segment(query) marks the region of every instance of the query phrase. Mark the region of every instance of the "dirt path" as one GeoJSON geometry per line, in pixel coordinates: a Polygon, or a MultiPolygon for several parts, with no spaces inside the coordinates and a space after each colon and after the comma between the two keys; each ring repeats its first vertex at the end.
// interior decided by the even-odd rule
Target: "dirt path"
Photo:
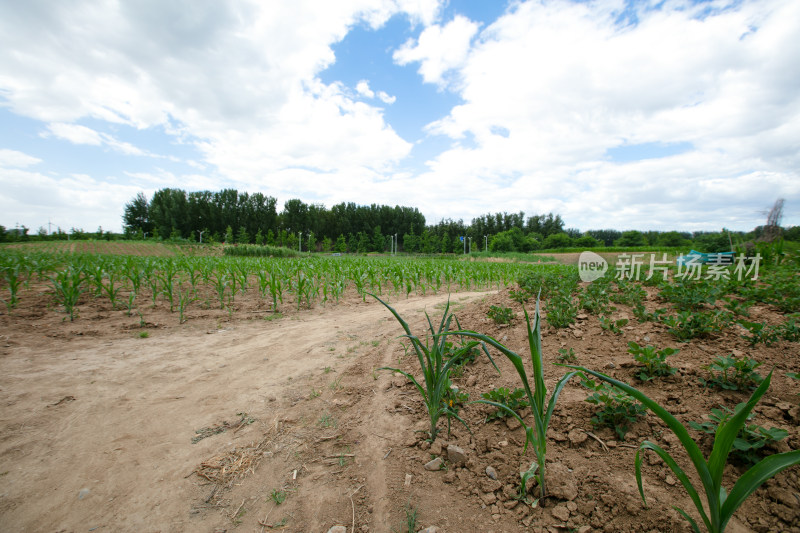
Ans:
{"type": "MultiPolygon", "coordinates": [[[[241,322],[223,329],[182,329],[149,338],[113,338],[43,339],[17,346],[0,360],[0,426],[0,471],[3,480],[0,507],[4,531],[84,531],[100,528],[104,531],[185,531],[199,524],[189,511],[197,490],[194,481],[185,478],[205,459],[244,442],[261,431],[272,430],[283,412],[314,391],[313,377],[329,373],[340,377],[355,363],[351,355],[374,342],[383,344],[381,363],[392,363],[393,349],[387,341],[398,333],[397,324],[382,305],[357,303],[303,313],[276,321],[241,322]],[[259,422],[191,444],[196,430],[227,422],[236,427],[242,417],[236,413],[245,413],[259,422]]],[[[365,448],[372,454],[364,459],[381,467],[370,472],[365,489],[374,501],[374,513],[379,521],[385,516],[386,477],[380,458],[384,453],[380,436],[369,435],[365,448]]],[[[430,310],[447,299],[446,293],[393,301],[400,313],[413,316],[426,307],[430,310]]],[[[378,435],[396,432],[389,417],[382,417],[382,402],[371,402],[372,431],[378,435]]],[[[321,530],[324,525],[312,515],[309,531],[321,530]]],[[[480,297],[487,293],[457,294],[459,301],[480,297]]],[[[373,379],[359,372],[358,379],[373,379]]]]}

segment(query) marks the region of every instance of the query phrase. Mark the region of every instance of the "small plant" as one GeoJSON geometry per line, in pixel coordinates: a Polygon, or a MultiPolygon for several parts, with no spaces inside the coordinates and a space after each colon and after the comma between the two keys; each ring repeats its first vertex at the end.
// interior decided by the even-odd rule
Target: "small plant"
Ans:
{"type": "Polygon", "coordinates": [[[314,399],[320,396],[321,395],[321,391],[317,390],[312,388],[311,393],[310,391],[309,397],[310,399],[314,399]]]}
{"type": "Polygon", "coordinates": [[[726,297],[722,299],[726,302],[724,305],[725,309],[726,309],[735,315],[742,316],[749,316],[749,308],[752,304],[752,302],[745,300],[741,300],[731,297],[726,297]]]}
{"type": "Polygon", "coordinates": [[[681,311],[674,315],[663,318],[662,322],[668,327],[668,331],[680,341],[687,341],[693,338],[705,338],[716,332],[723,330],[730,321],[730,313],[720,310],[705,312],[681,311]]]}
{"type": "Polygon", "coordinates": [[[514,319],[515,315],[512,309],[508,307],[503,307],[492,305],[488,311],[487,316],[491,319],[497,324],[510,324],[513,319],[514,319]]]}
{"type": "Polygon", "coordinates": [[[410,504],[410,502],[406,504],[405,511],[406,521],[407,533],[415,533],[417,530],[417,509],[410,504]]]}
{"type": "Polygon", "coordinates": [[[766,346],[770,346],[777,342],[781,336],[778,328],[762,323],[752,322],[741,320],[737,322],[751,334],[741,336],[748,340],[751,346],[755,346],[759,343],[762,343],[766,346]]]}
{"type": "MultiPolygon", "coordinates": [[[[726,463],[735,439],[750,413],[769,387],[772,371],[762,382],[746,404],[716,430],[712,450],[707,461],[686,428],[673,416],[657,403],[633,387],[603,374],[579,366],[569,366],[575,370],[589,374],[621,389],[649,408],[672,430],[683,446],[697,473],[707,504],[705,509],[695,486],[670,454],[659,446],[649,441],[644,441],[637,451],[634,462],[635,474],[640,495],[646,504],[642,483],[641,468],[641,450],[652,450],[668,465],[688,493],[707,530],[712,533],[722,533],[735,512],[746,499],[766,481],[785,469],[800,463],[800,450],[776,454],[766,457],[743,474],[728,492],[721,484],[726,463]]],[[[691,524],[693,532],[700,533],[697,522],[682,508],[673,507],[691,524]]]]}
{"type": "Polygon", "coordinates": [[[788,341],[796,342],[800,341],[800,326],[797,321],[796,316],[798,315],[794,315],[786,322],[782,324],[778,327],[779,333],[782,338],[788,341]]]}
{"type": "Polygon", "coordinates": [[[625,436],[629,429],[629,425],[645,414],[646,408],[633,397],[620,388],[604,382],[599,382],[586,378],[582,380],[582,385],[594,392],[587,397],[585,401],[601,407],[591,419],[592,425],[608,427],[615,431],[620,440],[624,440],[625,436]]]}
{"type": "Polygon", "coordinates": [[[610,318],[604,316],[600,316],[599,319],[601,328],[607,331],[609,331],[617,335],[622,334],[622,328],[628,323],[628,319],[622,319],[614,320],[610,318]]]}
{"type": "Polygon", "coordinates": [[[709,380],[700,379],[701,384],[707,387],[713,385],[728,390],[737,390],[754,389],[760,384],[763,379],[755,370],[761,363],[750,358],[746,357],[739,358],[732,354],[728,356],[719,356],[710,364],[702,367],[710,372],[710,376],[709,380]]]}
{"type": "MultiPolygon", "coordinates": [[[[416,354],[422,371],[422,383],[409,373],[390,367],[383,367],[379,370],[388,370],[402,374],[412,382],[420,393],[429,415],[430,425],[429,436],[432,443],[438,434],[438,421],[442,415],[455,418],[468,428],[467,424],[443,401],[450,390],[450,369],[459,363],[461,358],[470,353],[479,344],[476,340],[463,345],[454,352],[449,351],[447,340],[453,316],[449,311],[449,299],[438,328],[434,329],[432,321],[426,313],[430,334],[429,340],[424,342],[418,337],[412,334],[408,325],[393,308],[372,293],[371,295],[387,308],[396,318],[405,332],[404,336],[408,339],[416,354]]],[[[485,346],[483,348],[493,365],[497,368],[485,346]]]]}
{"type": "Polygon", "coordinates": [[[548,402],[546,397],[547,391],[544,382],[542,362],[542,352],[539,301],[537,297],[533,328],[527,310],[523,309],[526,322],[534,386],[531,388],[522,357],[502,344],[492,337],[471,331],[461,331],[452,333],[477,339],[496,348],[508,358],[517,371],[525,390],[535,424],[530,428],[521,416],[504,404],[486,399],[477,400],[478,402],[488,404],[504,411],[518,420],[524,429],[526,437],[523,449],[523,455],[529,443],[533,443],[536,459],[528,470],[529,475],[522,477],[521,495],[526,493],[525,485],[528,478],[535,476],[538,481],[541,499],[546,496],[545,476],[547,443],[547,431],[558,397],[566,384],[577,372],[568,372],[557,383],[548,402]]]}
{"type": "Polygon", "coordinates": [[[677,370],[666,362],[667,357],[677,354],[680,350],[671,348],[666,348],[656,351],[656,347],[648,345],[644,347],[639,346],[636,342],[632,341],[628,343],[628,352],[632,354],[635,361],[642,365],[641,370],[637,376],[641,381],[647,381],[655,378],[673,375],[677,370]]]}
{"type": "Polygon", "coordinates": [[[263,320],[268,321],[278,320],[279,319],[283,317],[282,313],[278,312],[274,312],[274,313],[267,315],[263,316],[263,320]]]}
{"type": "Polygon", "coordinates": [[[69,314],[70,321],[73,321],[75,316],[75,307],[79,300],[81,295],[86,289],[85,282],[86,278],[82,268],[70,265],[68,268],[59,272],[54,276],[50,277],[55,293],[57,302],[63,305],[65,312],[69,314]]]}
{"type": "Polygon", "coordinates": [[[530,297],[526,291],[522,290],[515,290],[513,289],[509,291],[509,297],[513,300],[521,304],[527,303],[530,297]]]}
{"type": "Polygon", "coordinates": [[[521,388],[516,388],[513,392],[506,388],[497,388],[482,394],[483,398],[492,402],[504,405],[506,409],[498,409],[488,415],[485,421],[489,422],[495,419],[505,418],[509,416],[509,410],[518,413],[522,409],[529,406],[529,402],[527,398],[525,389],[521,388]]]}
{"type": "Polygon", "coordinates": [[[565,348],[558,349],[559,354],[557,357],[558,360],[562,362],[577,362],[577,358],[575,355],[573,347],[568,349],[565,348]]]}
{"type": "Polygon", "coordinates": [[[287,495],[286,491],[278,489],[273,489],[270,494],[270,497],[276,505],[281,505],[285,500],[287,495]]]}
{"type": "Polygon", "coordinates": [[[326,414],[321,415],[320,420],[319,418],[318,425],[322,428],[328,428],[332,427],[335,428],[339,426],[335,418],[329,413],[324,413],[326,414]]]}
{"type": "MultiPolygon", "coordinates": [[[[755,464],[760,460],[762,448],[766,445],[782,440],[788,436],[788,431],[773,427],[769,430],[755,424],[747,423],[755,416],[751,414],[746,418],[746,423],[742,426],[733,443],[732,455],[746,463],[755,464]]],[[[727,423],[730,418],[746,407],[746,403],[740,403],[732,411],[723,405],[718,409],[712,409],[707,422],[699,423],[692,421],[688,422],[690,427],[708,434],[715,435],[720,425],[727,423]]]]}
{"type": "Polygon", "coordinates": [[[140,331],[138,335],[140,339],[141,338],[148,338],[149,336],[149,332],[147,331],[140,331]]]}
{"type": "Polygon", "coordinates": [[[547,315],[546,317],[548,324],[556,328],[565,328],[574,323],[577,315],[578,309],[577,305],[573,303],[570,293],[563,290],[552,294],[547,306],[547,315]]]}
{"type": "Polygon", "coordinates": [[[329,385],[329,389],[333,391],[338,391],[342,389],[343,387],[341,384],[342,375],[340,377],[336,379],[332,382],[329,385]]]}

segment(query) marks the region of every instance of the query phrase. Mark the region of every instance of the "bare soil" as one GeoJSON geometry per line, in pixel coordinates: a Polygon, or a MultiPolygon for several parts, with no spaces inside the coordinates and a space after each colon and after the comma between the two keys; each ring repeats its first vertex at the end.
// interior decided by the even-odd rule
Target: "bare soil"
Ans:
{"type": "MultiPolygon", "coordinates": [[[[484,422],[489,407],[472,404],[460,410],[473,434],[455,421],[448,436],[445,420],[433,446],[423,438],[428,419],[418,393],[404,378],[377,369],[389,364],[419,375],[418,362],[401,346],[401,327],[382,304],[350,294],[338,304],[298,311],[287,301],[278,319],[253,290],[238,296],[234,312],[194,304],[184,324],[160,302],[154,309],[143,299],[143,316],[111,308],[107,301],[84,296],[74,323],[53,305],[47,287],[34,284],[22,296],[18,310],[0,315],[0,527],[6,532],[183,532],[260,531],[325,532],[335,524],[360,532],[406,531],[409,516],[415,511],[417,528],[434,525],[444,532],[581,531],[687,531],[688,526],[671,505],[694,512],[688,496],[667,467],[653,456],[644,460],[644,488],[650,508],[643,506],[634,481],[633,463],[637,445],[647,438],[670,450],[682,465],[689,466],[677,440],[651,413],[635,424],[622,442],[612,431],[591,425],[594,407],[584,401],[588,392],[575,379],[565,388],[551,424],[548,457],[554,495],[534,507],[515,500],[520,468],[529,466],[533,452],[522,454],[523,430],[503,421],[484,422]],[[466,462],[458,465],[447,453],[449,443],[464,449],[466,462]],[[422,466],[436,456],[445,458],[443,470],[429,471],[422,466]],[[496,470],[496,481],[487,475],[487,466],[496,470]]],[[[555,363],[559,348],[573,348],[579,363],[637,384],[627,341],[681,349],[670,361],[680,369],[676,376],[643,384],[641,388],[684,421],[699,421],[721,402],[731,408],[750,394],[704,388],[697,382],[714,356],[732,353],[754,357],[775,371],[771,388],[756,410],[759,425],[785,428],[790,435],[772,451],[800,448],[798,384],[784,374],[800,371],[797,342],[752,349],[733,327],[717,337],[679,344],[659,324],[630,322],[618,336],[602,330],[596,316],[586,315],[571,329],[542,331],[546,363],[555,363]]],[[[528,353],[522,308],[504,291],[454,293],[449,299],[463,327],[492,335],[522,355],[528,353]],[[511,326],[500,327],[486,317],[491,305],[511,306],[518,315],[511,326]]],[[[766,483],[739,510],[728,531],[800,531],[800,470],[796,466],[766,483]]],[[[473,400],[494,387],[519,387],[519,379],[510,364],[494,351],[501,375],[482,357],[453,382],[473,400]]],[[[417,333],[422,334],[426,311],[438,320],[449,295],[430,294],[422,296],[386,296],[417,333]]],[[[776,323],[783,318],[769,306],[753,306],[754,319],[776,323]]],[[[550,390],[565,369],[546,364],[546,381],[550,390]]],[[[745,467],[731,464],[725,476],[729,488],[745,467]]],[[[694,432],[707,454],[712,441],[694,432]]],[[[613,316],[633,318],[624,305],[613,316]]]]}

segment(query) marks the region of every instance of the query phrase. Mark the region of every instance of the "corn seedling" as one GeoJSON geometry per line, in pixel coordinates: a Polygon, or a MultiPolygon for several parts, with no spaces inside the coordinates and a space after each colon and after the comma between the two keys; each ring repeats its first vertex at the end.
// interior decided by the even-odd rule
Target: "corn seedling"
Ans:
{"type": "MultiPolygon", "coordinates": [[[[649,441],[644,441],[637,451],[635,458],[635,475],[640,495],[646,504],[642,483],[641,468],[641,451],[652,450],[667,464],[680,481],[690,497],[707,530],[712,533],[723,532],[734,513],[747,498],[766,481],[785,469],[800,463],[800,450],[776,454],[766,457],[741,475],[729,492],[721,484],[726,463],[736,438],[754,407],[769,388],[772,371],[762,382],[745,405],[716,429],[713,446],[707,461],[684,425],[657,403],[632,386],[600,373],[578,366],[569,366],[575,370],[589,374],[621,389],[643,404],[661,419],[675,434],[684,448],[698,476],[706,501],[705,508],[696,487],[670,454],[659,446],[649,441]]],[[[693,531],[699,533],[700,529],[696,521],[683,509],[674,507],[691,525],[693,531]]]]}
{"type": "MultiPolygon", "coordinates": [[[[475,341],[470,342],[455,351],[448,357],[447,336],[451,334],[450,327],[453,317],[449,310],[449,302],[445,309],[438,329],[434,329],[430,316],[425,312],[431,336],[424,342],[411,332],[409,327],[396,310],[376,296],[370,294],[392,313],[406,332],[404,336],[408,339],[416,354],[422,371],[422,383],[411,374],[395,368],[383,367],[378,370],[388,370],[400,373],[410,380],[421,394],[429,416],[430,424],[429,437],[432,443],[437,436],[439,419],[443,415],[457,419],[469,430],[468,426],[444,400],[450,388],[450,369],[455,365],[479,343],[475,341]]],[[[494,366],[494,362],[484,346],[485,351],[494,366]]]]}
{"type": "MultiPolygon", "coordinates": [[[[546,497],[545,474],[545,463],[547,447],[547,429],[559,396],[567,382],[576,372],[568,372],[557,383],[548,402],[546,397],[547,391],[544,383],[543,370],[539,302],[538,296],[534,317],[534,324],[532,328],[527,310],[523,309],[526,322],[530,355],[533,371],[533,387],[532,389],[524,366],[522,357],[502,344],[492,337],[472,331],[458,331],[450,334],[467,336],[481,341],[494,347],[506,356],[518,372],[526,393],[529,406],[534,418],[534,425],[529,427],[520,415],[504,404],[486,399],[477,401],[493,406],[516,418],[525,430],[526,438],[523,450],[524,454],[529,443],[533,445],[536,459],[529,470],[538,480],[541,498],[546,497]]],[[[526,479],[523,475],[521,494],[525,494],[525,485],[526,479]]]]}
{"type": "Polygon", "coordinates": [[[632,354],[635,361],[641,364],[641,369],[637,376],[641,381],[647,381],[655,378],[673,375],[677,370],[666,362],[667,357],[677,354],[680,350],[671,348],[666,348],[657,351],[655,347],[648,345],[643,347],[632,341],[628,343],[628,352],[632,354]]]}
{"type": "Polygon", "coordinates": [[[81,295],[85,290],[84,282],[85,278],[83,270],[79,267],[75,267],[71,266],[59,272],[54,276],[50,278],[52,284],[55,291],[56,301],[64,307],[65,312],[69,314],[70,321],[74,321],[75,312],[75,308],[81,295]]]}

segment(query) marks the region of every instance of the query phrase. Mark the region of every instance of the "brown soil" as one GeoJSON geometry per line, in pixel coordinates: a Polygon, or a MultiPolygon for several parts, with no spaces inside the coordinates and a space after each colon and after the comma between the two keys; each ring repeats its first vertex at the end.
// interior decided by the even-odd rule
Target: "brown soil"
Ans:
{"type": "MultiPolygon", "coordinates": [[[[469,404],[460,411],[474,434],[455,422],[448,437],[445,421],[433,447],[414,431],[426,429],[426,412],[413,385],[378,368],[389,364],[419,374],[415,356],[403,354],[400,325],[381,304],[350,295],[340,303],[297,312],[287,300],[283,317],[272,320],[268,305],[252,290],[238,297],[233,314],[194,303],[184,324],[160,302],[154,310],[145,299],[143,317],[111,309],[106,300],[84,297],[74,323],[54,306],[45,286],[32,285],[22,296],[19,309],[0,315],[0,527],[7,532],[147,531],[259,531],[324,532],[337,523],[350,531],[405,532],[407,509],[417,511],[417,527],[435,525],[445,532],[578,531],[687,531],[688,525],[671,506],[682,506],[696,516],[688,496],[666,466],[650,456],[643,463],[648,509],[643,506],[633,477],[635,447],[647,437],[673,452],[681,464],[688,465],[674,436],[651,414],[637,422],[621,443],[611,430],[593,428],[586,390],[574,379],[564,390],[549,429],[548,468],[558,476],[550,486],[556,494],[534,508],[514,499],[521,466],[529,466],[534,452],[522,453],[523,431],[502,421],[484,422],[488,407],[469,404]],[[427,471],[422,466],[438,453],[446,459],[448,443],[464,448],[466,464],[446,462],[443,470],[427,471]],[[496,482],[486,475],[488,465],[497,470],[496,482]]],[[[697,381],[715,355],[746,354],[775,369],[771,389],[756,409],[758,424],[785,428],[790,434],[776,449],[800,448],[798,385],[784,374],[800,370],[796,342],[752,349],[734,328],[715,338],[679,344],[660,325],[632,320],[619,336],[601,330],[597,317],[588,314],[573,329],[543,331],[545,363],[556,362],[559,348],[573,348],[579,363],[636,383],[627,341],[681,348],[670,362],[681,370],[675,376],[640,386],[683,421],[699,420],[720,402],[730,407],[747,398],[748,393],[701,388],[697,381]]],[[[739,510],[728,531],[800,531],[799,469],[794,467],[766,483],[739,510]]],[[[528,347],[520,306],[502,292],[452,294],[451,301],[462,326],[492,335],[523,355],[528,347]],[[490,305],[512,306],[518,316],[510,327],[499,327],[486,317],[490,305]]],[[[521,386],[512,366],[494,351],[501,375],[482,357],[453,381],[474,400],[493,387],[521,386]]],[[[448,294],[388,298],[417,333],[423,334],[424,310],[438,320],[448,294]]],[[[768,306],[753,306],[755,319],[777,322],[782,318],[768,306]]],[[[545,373],[549,389],[565,370],[547,363],[545,373]]],[[[745,470],[734,464],[727,469],[726,487],[745,470]]],[[[693,431],[707,454],[711,440],[693,431]]],[[[631,312],[619,305],[618,318],[631,312]]]]}

